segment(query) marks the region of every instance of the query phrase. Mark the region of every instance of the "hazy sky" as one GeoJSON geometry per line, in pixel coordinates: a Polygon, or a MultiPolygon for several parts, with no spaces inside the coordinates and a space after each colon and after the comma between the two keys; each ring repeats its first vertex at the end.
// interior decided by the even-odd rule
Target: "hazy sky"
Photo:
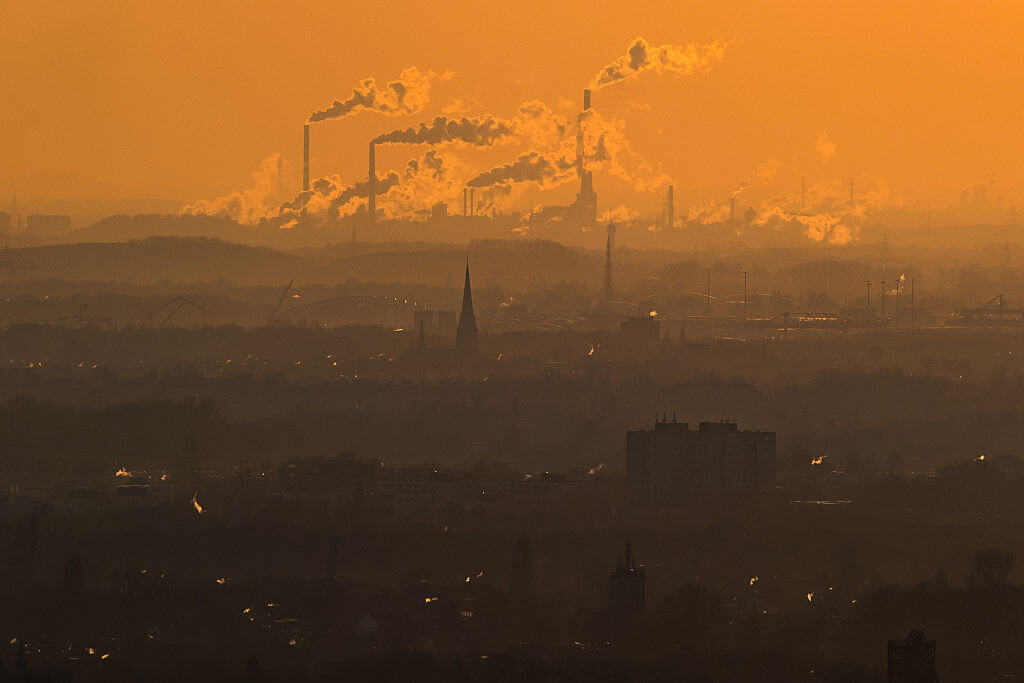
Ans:
{"type": "MultiPolygon", "coordinates": [[[[685,200],[722,195],[764,161],[779,161],[775,188],[798,187],[801,172],[809,181],[883,178],[895,196],[944,204],[966,185],[990,182],[993,195],[1023,195],[1024,3],[907,1],[653,2],[373,2],[221,0],[189,3],[180,0],[0,2],[3,23],[0,56],[0,190],[29,197],[156,197],[188,200],[244,185],[264,157],[279,151],[292,166],[288,182],[299,185],[302,123],[311,112],[349,94],[358,80],[370,76],[386,82],[408,66],[456,73],[433,87],[430,104],[420,116],[387,118],[373,112],[318,124],[313,129],[313,174],[335,172],[353,180],[365,175],[366,141],[374,135],[432,117],[456,98],[472,113],[511,116],[521,102],[539,98],[573,121],[583,86],[640,35],[653,44],[726,41],[725,60],[706,74],[684,77],[650,74],[596,92],[593,104],[601,113],[623,119],[637,153],[670,176],[685,200]],[[826,164],[815,148],[823,131],[836,149],[826,164]]],[[[655,206],[659,196],[632,194],[623,182],[597,176],[598,191],[622,201],[655,206]]],[[[397,166],[422,150],[394,148],[383,154],[378,167],[397,166]]],[[[485,168],[501,158],[501,150],[475,156],[469,149],[465,162],[485,168]]]]}

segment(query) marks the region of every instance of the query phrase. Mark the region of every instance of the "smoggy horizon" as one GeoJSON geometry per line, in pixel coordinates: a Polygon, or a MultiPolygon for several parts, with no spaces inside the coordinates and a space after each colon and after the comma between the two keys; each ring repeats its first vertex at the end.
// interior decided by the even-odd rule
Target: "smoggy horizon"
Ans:
{"type": "Polygon", "coordinates": [[[1009,205],[1024,182],[1018,160],[1024,144],[1014,128],[1021,112],[1019,45],[1014,34],[1024,10],[1010,1],[974,6],[866,3],[826,7],[796,1],[763,6],[656,3],[637,8],[535,4],[509,9],[458,2],[440,17],[410,2],[353,13],[352,8],[310,1],[293,8],[222,3],[213,9],[159,2],[9,7],[1,57],[9,66],[0,77],[9,98],[0,111],[4,157],[0,161],[0,190],[30,200],[149,197],[194,202],[253,187],[252,171],[273,166],[275,190],[286,200],[301,188],[301,125],[312,118],[311,177],[336,177],[344,184],[365,180],[365,148],[370,139],[447,118],[522,123],[524,104],[542,102],[546,110],[500,140],[387,145],[378,152],[378,172],[398,172],[433,149],[457,177],[437,194],[455,202],[463,182],[543,152],[557,167],[539,180],[538,169],[497,206],[511,211],[571,200],[574,190],[571,155],[583,87],[595,85],[594,110],[618,147],[594,170],[603,209],[657,213],[667,184],[675,184],[679,205],[696,207],[723,200],[741,187],[751,205],[800,190],[800,182],[839,196],[851,179],[881,204],[951,205],[964,187],[983,185],[1009,205]],[[647,41],[652,59],[665,61],[661,47],[681,49],[668,68],[631,69],[627,50],[640,36],[647,41]],[[627,71],[598,81],[620,59],[627,71]],[[396,80],[411,88],[398,98],[388,84],[396,80]],[[378,100],[366,106],[365,95],[376,87],[378,100]]]}

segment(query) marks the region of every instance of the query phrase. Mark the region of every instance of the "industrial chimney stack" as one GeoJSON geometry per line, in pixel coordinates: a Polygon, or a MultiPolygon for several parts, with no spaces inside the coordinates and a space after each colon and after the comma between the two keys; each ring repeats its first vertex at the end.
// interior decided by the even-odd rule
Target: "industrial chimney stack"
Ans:
{"type": "Polygon", "coordinates": [[[463,192],[463,215],[468,217],[468,188],[464,187],[463,192]]]}
{"type": "Polygon", "coordinates": [[[667,217],[666,224],[669,229],[674,228],[674,186],[670,184],[667,190],[667,217]]]}
{"type": "Polygon", "coordinates": [[[368,215],[370,224],[375,222],[376,206],[376,195],[375,148],[375,144],[371,141],[369,145],[369,159],[368,182],[368,215]]]}
{"type": "Polygon", "coordinates": [[[474,188],[471,187],[469,190],[469,200],[470,204],[469,208],[470,212],[470,216],[475,216],[474,193],[474,188]]]}
{"type": "Polygon", "coordinates": [[[611,303],[614,291],[613,287],[612,270],[614,243],[614,238],[617,228],[614,223],[609,223],[607,227],[606,252],[605,274],[603,298],[603,301],[606,306],[611,303]]]}
{"type": "Polygon", "coordinates": [[[309,164],[310,160],[309,137],[310,128],[308,123],[304,124],[303,143],[303,178],[302,183],[303,191],[309,191],[309,164]]]}
{"type": "Polygon", "coordinates": [[[735,219],[735,205],[736,201],[735,196],[730,198],[730,217],[729,219],[732,223],[735,219]]]}
{"type": "Polygon", "coordinates": [[[583,111],[588,111],[591,107],[591,89],[584,89],[583,111]]]}

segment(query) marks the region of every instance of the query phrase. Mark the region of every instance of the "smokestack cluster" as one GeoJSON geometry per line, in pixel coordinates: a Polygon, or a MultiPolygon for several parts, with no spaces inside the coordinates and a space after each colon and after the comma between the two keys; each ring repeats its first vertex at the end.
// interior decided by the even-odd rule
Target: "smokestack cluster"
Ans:
{"type": "Polygon", "coordinates": [[[375,144],[372,140],[369,145],[368,193],[368,202],[367,206],[369,219],[370,223],[375,222],[376,206],[376,183],[375,160],[375,144]]]}
{"type": "Polygon", "coordinates": [[[310,127],[308,123],[304,124],[303,141],[303,171],[302,188],[304,192],[309,190],[309,174],[310,154],[309,143],[310,127]]]}

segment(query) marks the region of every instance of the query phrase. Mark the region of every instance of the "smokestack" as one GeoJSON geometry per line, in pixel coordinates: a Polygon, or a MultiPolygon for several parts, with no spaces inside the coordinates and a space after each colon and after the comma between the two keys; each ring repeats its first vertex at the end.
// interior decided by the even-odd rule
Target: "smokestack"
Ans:
{"type": "Polygon", "coordinates": [[[376,184],[375,159],[375,144],[371,141],[369,145],[369,159],[368,182],[368,216],[371,223],[375,222],[376,204],[376,184]]]}
{"type": "Polygon", "coordinates": [[[309,123],[304,124],[303,141],[303,178],[302,183],[303,191],[309,191],[309,163],[310,159],[309,140],[309,123]]]}
{"type": "Polygon", "coordinates": [[[463,215],[468,217],[468,188],[464,187],[463,192],[463,215]]]}
{"type": "Polygon", "coordinates": [[[735,195],[730,200],[730,222],[734,221],[735,217],[735,195]]]}
{"type": "Polygon", "coordinates": [[[611,302],[613,295],[612,262],[614,245],[614,236],[616,231],[616,227],[614,223],[610,223],[607,227],[606,256],[604,290],[603,300],[606,305],[611,302]]]}
{"type": "Polygon", "coordinates": [[[470,216],[475,216],[474,195],[474,188],[470,187],[469,190],[469,204],[470,216]]]}
{"type": "Polygon", "coordinates": [[[670,184],[667,191],[667,219],[666,223],[668,228],[671,229],[674,227],[674,186],[670,184]]]}
{"type": "Polygon", "coordinates": [[[583,109],[577,119],[576,162],[577,170],[577,174],[580,184],[580,194],[583,194],[586,173],[585,166],[584,146],[583,123],[583,114],[591,108],[591,89],[584,89],[583,94],[583,109]]]}

